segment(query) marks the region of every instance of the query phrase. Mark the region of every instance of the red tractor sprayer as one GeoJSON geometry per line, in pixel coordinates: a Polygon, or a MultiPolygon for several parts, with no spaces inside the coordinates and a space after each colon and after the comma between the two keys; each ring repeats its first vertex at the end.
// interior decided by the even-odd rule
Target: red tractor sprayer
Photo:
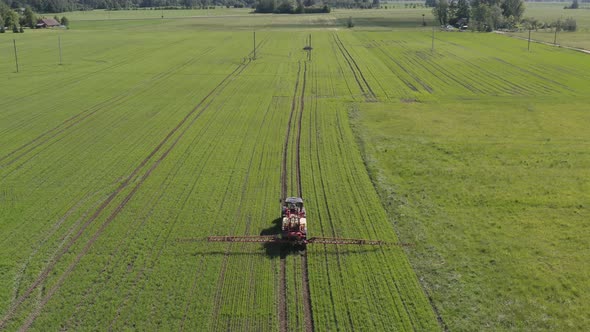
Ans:
{"type": "Polygon", "coordinates": [[[300,244],[307,244],[306,214],[303,204],[303,199],[299,197],[289,197],[284,200],[282,208],[282,239],[300,244]]]}
{"type": "MultiPolygon", "coordinates": [[[[316,237],[308,238],[307,216],[302,197],[289,197],[281,201],[281,213],[282,217],[281,228],[281,234],[271,235],[247,236],[209,236],[206,240],[210,242],[248,242],[267,243],[290,244],[303,249],[308,244],[343,244],[366,245],[386,245],[408,246],[411,244],[397,243],[392,243],[376,240],[371,240],[348,238],[316,237]]],[[[194,241],[191,239],[178,239],[181,241],[194,241]]]]}

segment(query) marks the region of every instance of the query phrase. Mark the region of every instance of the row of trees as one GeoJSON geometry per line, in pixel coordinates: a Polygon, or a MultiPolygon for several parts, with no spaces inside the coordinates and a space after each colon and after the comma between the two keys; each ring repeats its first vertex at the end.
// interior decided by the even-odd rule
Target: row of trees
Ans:
{"type": "MultiPolygon", "coordinates": [[[[30,6],[26,6],[23,10],[19,9],[18,10],[14,10],[1,1],[0,4],[0,33],[5,31],[4,27],[12,27],[14,32],[23,32],[23,27],[35,28],[39,17],[35,13],[30,6]]],[[[53,18],[62,25],[67,27],[69,24],[69,20],[64,16],[60,18],[56,16],[53,18]]]]}
{"type": "Polygon", "coordinates": [[[433,14],[441,25],[445,25],[449,24],[454,25],[460,20],[464,20],[469,21],[471,26],[478,31],[490,31],[500,28],[512,28],[521,21],[525,8],[523,0],[471,0],[469,3],[468,0],[426,0],[426,5],[433,6],[433,14]]]}
{"type": "Polygon", "coordinates": [[[14,9],[30,6],[35,12],[42,13],[52,13],[79,10],[105,9],[114,10],[120,9],[149,8],[157,7],[164,8],[205,8],[216,5],[225,6],[246,7],[253,7],[256,0],[0,0],[0,3],[3,3],[14,9]]]}
{"type": "Polygon", "coordinates": [[[256,5],[255,12],[260,13],[268,13],[291,14],[314,13],[330,13],[330,8],[326,5],[319,7],[312,7],[316,4],[314,0],[297,0],[296,2],[292,0],[283,0],[279,3],[277,3],[277,0],[258,0],[256,5]]]}
{"type": "Polygon", "coordinates": [[[575,19],[571,17],[564,19],[566,20],[558,19],[557,21],[549,22],[544,22],[540,21],[533,17],[531,18],[525,18],[522,22],[527,29],[538,31],[538,29],[544,29],[542,30],[550,29],[559,31],[563,30],[564,31],[570,31],[572,32],[577,30],[577,23],[575,19]]]}
{"type": "Polygon", "coordinates": [[[289,0],[291,1],[277,0],[272,1],[268,0],[0,0],[0,2],[14,9],[30,6],[35,12],[42,13],[52,13],[79,10],[106,9],[110,10],[144,8],[206,8],[210,6],[244,7],[253,8],[270,8],[274,6],[274,11],[279,7],[285,10],[291,7],[293,12],[297,12],[298,7],[306,8],[310,7],[323,9],[331,7],[346,8],[380,8],[380,0],[327,0],[320,2],[317,0],[289,0]]]}
{"type": "Polygon", "coordinates": [[[17,26],[26,26],[34,28],[37,22],[37,16],[28,5],[21,13],[20,9],[18,12],[12,9],[4,3],[0,1],[0,25],[3,29],[5,26],[12,27],[13,31],[17,26]]]}

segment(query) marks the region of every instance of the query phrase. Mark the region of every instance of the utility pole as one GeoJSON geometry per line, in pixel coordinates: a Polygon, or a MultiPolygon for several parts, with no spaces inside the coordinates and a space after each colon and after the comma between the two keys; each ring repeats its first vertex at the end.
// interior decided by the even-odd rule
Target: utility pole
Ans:
{"type": "Polygon", "coordinates": [[[432,42],[431,51],[433,54],[434,50],[434,37],[435,31],[435,27],[433,24],[432,35],[432,42]]]}
{"type": "Polygon", "coordinates": [[[556,44],[558,30],[560,29],[560,20],[558,20],[557,25],[555,28],[554,43],[555,46],[556,44]]]}
{"type": "Polygon", "coordinates": [[[256,33],[257,32],[253,31],[253,60],[257,59],[256,58],[256,33]]]}
{"type": "Polygon", "coordinates": [[[16,70],[17,74],[19,72],[18,59],[17,52],[16,41],[17,40],[13,39],[14,50],[15,56],[16,70]]]}
{"type": "Polygon", "coordinates": [[[530,49],[531,35],[531,28],[529,27],[528,42],[528,50],[530,53],[530,49]]]}
{"type": "Polygon", "coordinates": [[[61,41],[61,37],[62,36],[58,35],[58,40],[59,56],[59,65],[62,65],[62,56],[61,41]]]}
{"type": "Polygon", "coordinates": [[[307,44],[308,56],[308,61],[311,61],[312,59],[312,39],[311,34],[309,34],[308,45],[307,44]]]}

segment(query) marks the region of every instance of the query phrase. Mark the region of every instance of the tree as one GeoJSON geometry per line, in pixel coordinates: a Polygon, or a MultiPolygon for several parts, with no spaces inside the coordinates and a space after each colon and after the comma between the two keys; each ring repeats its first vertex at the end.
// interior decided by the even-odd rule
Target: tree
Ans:
{"type": "Polygon", "coordinates": [[[69,27],[69,21],[67,17],[63,16],[60,21],[60,24],[64,26],[69,27]]]}
{"type": "Polygon", "coordinates": [[[294,12],[294,8],[292,3],[289,0],[285,0],[276,8],[275,12],[280,13],[290,14],[294,12]]]}
{"type": "Polygon", "coordinates": [[[2,17],[4,21],[4,25],[8,27],[12,27],[14,25],[18,23],[18,15],[9,7],[4,2],[0,1],[0,17],[2,17]]]}
{"type": "Polygon", "coordinates": [[[302,2],[300,1],[302,0],[298,0],[298,2],[297,7],[296,7],[294,12],[297,14],[303,14],[304,12],[304,7],[302,2]]]}
{"type": "Polygon", "coordinates": [[[447,22],[451,23],[449,24],[453,24],[456,23],[451,21],[455,21],[457,10],[457,1],[455,0],[450,0],[448,7],[447,14],[447,22]]]}
{"type": "Polygon", "coordinates": [[[436,5],[436,0],[426,0],[424,6],[427,7],[435,7],[436,5]]]}
{"type": "Polygon", "coordinates": [[[496,4],[491,7],[490,6],[489,17],[487,21],[489,25],[491,30],[494,30],[503,26],[504,22],[504,18],[502,10],[500,6],[496,4]]]}
{"type": "Polygon", "coordinates": [[[474,30],[481,31],[489,31],[490,28],[487,22],[489,16],[490,10],[489,6],[484,3],[475,3],[475,1],[472,5],[471,15],[472,21],[470,25],[474,30]]]}
{"type": "Polygon", "coordinates": [[[23,13],[24,21],[24,25],[25,25],[31,28],[34,28],[36,24],[37,20],[35,13],[32,11],[31,7],[27,5],[25,8],[24,15],[23,13]]]}
{"type": "Polygon", "coordinates": [[[563,23],[563,30],[565,31],[569,31],[573,32],[577,30],[577,24],[576,20],[572,17],[569,17],[568,19],[567,17],[563,23]]]}
{"type": "Polygon", "coordinates": [[[540,24],[538,20],[536,18],[532,17],[530,18],[524,18],[523,21],[527,29],[537,31],[540,24]]]}
{"type": "Polygon", "coordinates": [[[518,22],[522,16],[524,12],[525,8],[523,0],[505,0],[501,3],[502,15],[507,18],[511,16],[513,16],[518,22]]]}
{"type": "Polygon", "coordinates": [[[275,10],[275,0],[258,0],[256,7],[255,12],[260,13],[273,13],[275,10]]]}
{"type": "Polygon", "coordinates": [[[446,25],[448,21],[448,15],[449,5],[447,1],[448,0],[438,0],[435,7],[432,10],[435,17],[439,22],[442,25],[446,25]]]}
{"type": "Polygon", "coordinates": [[[470,8],[468,0],[458,0],[457,7],[456,18],[459,19],[469,19],[470,17],[470,8]]]}

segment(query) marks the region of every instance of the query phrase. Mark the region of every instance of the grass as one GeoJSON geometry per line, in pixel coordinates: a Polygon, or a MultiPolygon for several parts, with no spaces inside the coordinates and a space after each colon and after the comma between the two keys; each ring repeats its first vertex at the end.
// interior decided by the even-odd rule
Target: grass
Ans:
{"type": "Polygon", "coordinates": [[[492,36],[477,36],[488,41],[470,41],[472,35],[447,34],[439,37],[443,43],[432,58],[445,67],[429,67],[428,57],[417,63],[412,60],[419,56],[418,41],[406,41],[402,35],[366,35],[362,37],[383,41],[371,51],[383,46],[396,56],[396,62],[408,64],[409,77],[405,79],[419,88],[399,100],[360,106],[352,115],[371,173],[403,241],[418,243],[415,248],[408,251],[413,265],[429,290],[451,330],[551,330],[581,330],[589,323],[584,314],[588,309],[587,269],[583,267],[589,252],[581,249],[588,235],[584,222],[588,219],[589,185],[587,179],[590,156],[586,151],[588,116],[584,105],[588,102],[586,78],[589,70],[585,56],[539,46],[534,55],[513,48],[513,42],[492,36]],[[449,86],[438,80],[442,76],[421,74],[425,69],[435,74],[443,74],[442,69],[458,74],[462,79],[449,86]],[[523,74],[526,80],[527,91],[508,90],[523,74]],[[470,66],[477,64],[482,68],[480,78],[469,74],[470,66]],[[489,72],[503,73],[497,84],[489,72]],[[433,93],[424,92],[420,84],[429,85],[433,93]],[[484,45],[494,45],[496,52],[486,51],[484,45]],[[455,60],[450,59],[446,52],[455,54],[455,60]],[[556,90],[544,92],[541,87],[550,88],[556,90]],[[497,66],[497,57],[504,60],[497,66]]]}
{"type": "MultiPolygon", "coordinates": [[[[236,10],[215,9],[236,17],[192,17],[195,11],[173,11],[178,18],[147,18],[148,11],[112,12],[118,19],[104,19],[104,12],[72,13],[72,29],[0,35],[0,134],[0,233],[0,276],[8,285],[0,289],[0,312],[6,329],[43,329],[248,330],[275,331],[279,329],[279,260],[276,250],[261,245],[184,243],[175,239],[211,235],[256,235],[274,229],[280,193],[281,162],[290,108],[302,109],[301,163],[303,192],[312,236],[356,237],[415,243],[414,247],[365,248],[349,246],[308,246],[309,280],[315,327],[327,330],[440,330],[430,298],[449,330],[579,330],[587,326],[588,281],[586,240],[589,198],[587,141],[588,61],[584,54],[539,44],[529,53],[525,41],[492,34],[436,32],[433,52],[430,28],[421,28],[423,9],[337,10],[328,15],[255,15],[236,10]],[[259,45],[256,61],[249,61],[254,28],[259,45]],[[310,32],[313,36],[313,61],[302,49],[310,32]],[[12,38],[18,47],[20,73],[15,72],[12,38]],[[347,30],[342,22],[352,15],[356,28],[347,30]],[[59,61],[58,35],[62,46],[62,65],[59,61]]],[[[304,330],[301,258],[290,254],[287,258],[287,319],[290,330],[304,330]]],[[[289,191],[293,190],[297,119],[291,125],[289,191]]]]}
{"type": "MultiPolygon", "coordinates": [[[[308,33],[287,30],[288,18],[268,17],[282,28],[259,31],[257,61],[249,61],[251,31],[237,31],[210,21],[208,29],[201,29],[202,19],[90,21],[73,21],[74,29],[63,31],[33,31],[17,36],[20,72],[16,74],[12,62],[1,61],[0,71],[5,75],[0,87],[6,94],[0,111],[2,211],[1,277],[8,282],[0,294],[3,329],[73,329],[251,330],[272,331],[278,330],[278,256],[258,244],[177,243],[178,238],[218,235],[255,235],[272,226],[277,216],[282,152],[292,100],[303,101],[302,180],[309,207],[310,232],[314,235],[356,236],[395,241],[396,236],[365,170],[359,150],[340,148],[355,145],[347,117],[347,103],[358,99],[358,91],[351,95],[343,80],[354,77],[349,68],[342,71],[345,56],[334,47],[334,31],[318,32],[313,42],[321,50],[308,65],[303,47],[308,33]],[[63,64],[58,64],[57,35],[61,37],[63,64]],[[297,78],[308,83],[295,89],[297,78]]],[[[345,246],[333,248],[310,248],[310,282],[314,319],[318,327],[329,329],[386,328],[436,330],[436,318],[403,251],[399,248],[368,250],[345,246]]],[[[298,255],[287,256],[288,324],[292,330],[303,330],[301,264],[298,255]]],[[[0,48],[8,56],[13,44],[5,39],[0,48]]],[[[243,21],[234,24],[246,28],[243,21]]]]}

